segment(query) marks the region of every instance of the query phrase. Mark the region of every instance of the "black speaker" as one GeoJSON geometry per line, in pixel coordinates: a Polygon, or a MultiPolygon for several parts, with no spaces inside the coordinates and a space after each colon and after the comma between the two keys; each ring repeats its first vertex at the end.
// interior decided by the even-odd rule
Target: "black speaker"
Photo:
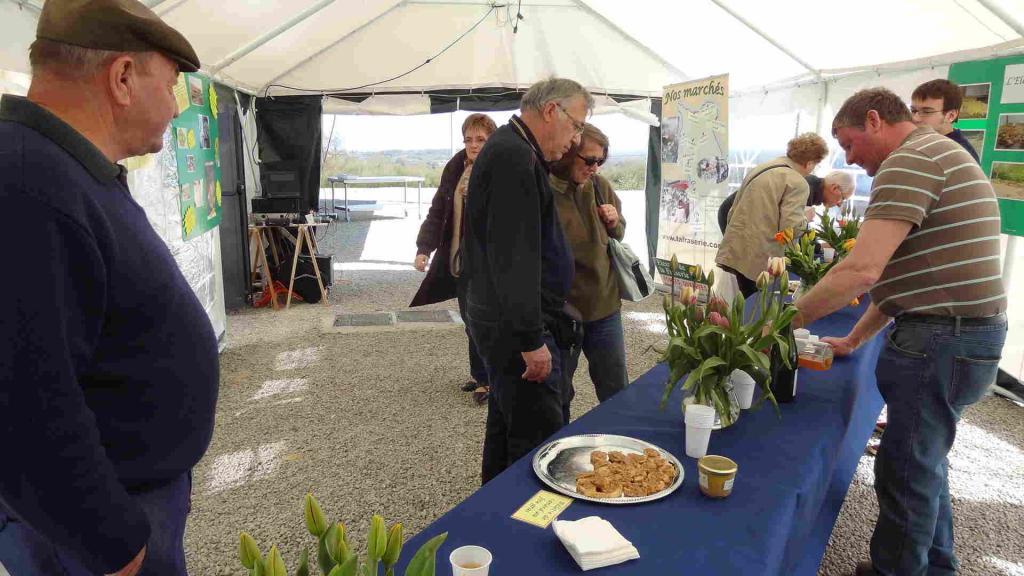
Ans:
{"type": "Polygon", "coordinates": [[[252,213],[276,213],[301,214],[304,212],[301,208],[301,201],[299,197],[279,197],[257,198],[252,198],[252,213]]]}
{"type": "Polygon", "coordinates": [[[261,170],[263,195],[266,197],[287,198],[296,198],[300,197],[302,190],[298,171],[293,169],[268,169],[265,167],[261,170]]]}

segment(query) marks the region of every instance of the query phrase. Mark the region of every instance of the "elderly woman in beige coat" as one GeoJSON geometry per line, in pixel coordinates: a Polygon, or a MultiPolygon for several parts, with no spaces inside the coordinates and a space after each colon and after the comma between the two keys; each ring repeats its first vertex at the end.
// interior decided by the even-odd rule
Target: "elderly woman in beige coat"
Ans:
{"type": "Polygon", "coordinates": [[[746,298],[756,292],[755,278],[765,268],[769,257],[783,255],[783,249],[773,240],[776,233],[787,228],[803,228],[807,223],[804,211],[809,195],[809,187],[805,178],[828,153],[827,143],[815,133],[804,133],[789,141],[786,155],[757,166],[748,174],[736,195],[733,206],[729,213],[724,237],[715,262],[725,270],[735,275],[741,292],[746,298]]]}

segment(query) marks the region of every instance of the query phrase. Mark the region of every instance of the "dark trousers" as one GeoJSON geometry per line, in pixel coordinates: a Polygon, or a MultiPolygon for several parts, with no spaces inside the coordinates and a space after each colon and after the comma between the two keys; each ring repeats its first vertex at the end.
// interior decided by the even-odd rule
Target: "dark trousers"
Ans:
{"type": "Polygon", "coordinates": [[[468,342],[468,351],[471,379],[481,385],[488,385],[488,378],[486,368],[483,360],[471,335],[467,315],[465,288],[460,284],[457,293],[457,298],[460,314],[465,324],[465,330],[468,342]]]}
{"type": "MultiPolygon", "coordinates": [[[[131,494],[141,507],[149,520],[151,532],[139,576],[187,576],[183,543],[187,515],[191,507],[191,474],[187,473],[168,484],[142,492],[131,494]]],[[[0,505],[0,562],[12,576],[56,575],[61,576],[95,576],[95,573],[85,568],[79,559],[52,544],[32,529],[12,516],[0,505]]]]}
{"type": "Polygon", "coordinates": [[[735,272],[735,276],[740,290],[744,298],[748,298],[752,295],[759,291],[755,281],[748,278],[739,272],[735,272]]]}
{"type": "Polygon", "coordinates": [[[544,382],[534,382],[521,379],[526,367],[521,353],[508,343],[497,321],[477,320],[471,304],[468,311],[470,332],[485,362],[490,386],[481,475],[482,483],[486,483],[535,448],[569,422],[569,407],[574,394],[574,389],[564,370],[570,350],[560,350],[553,337],[546,331],[543,339],[552,357],[552,370],[544,382]]]}

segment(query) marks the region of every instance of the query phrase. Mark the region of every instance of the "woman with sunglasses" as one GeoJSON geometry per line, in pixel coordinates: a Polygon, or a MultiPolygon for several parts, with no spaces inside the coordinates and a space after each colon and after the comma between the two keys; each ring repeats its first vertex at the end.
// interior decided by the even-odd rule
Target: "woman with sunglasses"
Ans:
{"type": "MultiPolygon", "coordinates": [[[[550,178],[562,228],[574,254],[575,275],[568,301],[579,311],[583,321],[583,337],[582,352],[587,357],[590,375],[599,401],[604,401],[626,386],[628,382],[619,290],[608,252],[608,237],[623,239],[625,222],[621,215],[621,203],[608,180],[598,174],[600,166],[608,159],[609,139],[596,127],[588,123],[584,127],[579,144],[572,147],[552,168],[550,178]]],[[[571,380],[577,366],[578,354],[568,361],[566,371],[571,380]]]]}
{"type": "MultiPolygon", "coordinates": [[[[461,314],[465,317],[465,299],[463,294],[457,294],[457,280],[460,270],[459,246],[464,228],[464,207],[473,164],[488,138],[497,129],[494,122],[487,114],[475,113],[468,116],[462,126],[465,148],[454,156],[444,168],[439,185],[426,218],[422,224],[417,239],[417,253],[414,263],[416,269],[427,274],[409,307],[431,304],[457,297],[461,314]],[[428,271],[427,266],[431,252],[435,253],[428,271]]],[[[470,380],[461,386],[463,391],[472,392],[475,401],[481,405],[486,402],[488,391],[486,370],[482,359],[466,329],[469,342],[470,380]]]]}

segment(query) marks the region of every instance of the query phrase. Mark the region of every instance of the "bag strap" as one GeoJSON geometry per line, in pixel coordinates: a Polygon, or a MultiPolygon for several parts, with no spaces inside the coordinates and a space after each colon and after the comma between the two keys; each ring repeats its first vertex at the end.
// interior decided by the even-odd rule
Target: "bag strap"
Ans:
{"type": "MultiPolygon", "coordinates": [[[[751,177],[750,179],[745,181],[737,191],[730,195],[733,197],[733,205],[735,205],[735,201],[743,190],[744,191],[757,177],[769,171],[778,168],[782,168],[791,167],[787,164],[777,164],[765,168],[751,177]]],[[[727,224],[728,222],[728,215],[727,217],[727,224]]]]}
{"type": "Polygon", "coordinates": [[[599,207],[601,204],[599,197],[599,192],[598,181],[595,174],[591,176],[591,180],[594,190],[595,204],[599,207]]]}

